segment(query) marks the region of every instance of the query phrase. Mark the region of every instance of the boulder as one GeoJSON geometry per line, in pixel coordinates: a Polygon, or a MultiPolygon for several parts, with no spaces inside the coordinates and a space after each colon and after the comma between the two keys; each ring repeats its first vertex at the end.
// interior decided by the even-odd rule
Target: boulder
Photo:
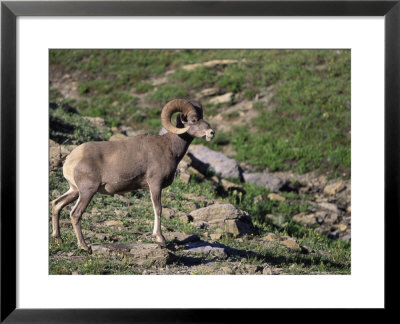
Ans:
{"type": "Polygon", "coordinates": [[[207,228],[211,227],[220,229],[227,233],[236,235],[251,234],[255,233],[255,229],[253,225],[250,217],[247,212],[241,210],[230,204],[215,204],[210,206],[198,209],[193,211],[189,214],[189,218],[193,221],[194,226],[200,228],[207,228]]]}
{"type": "Polygon", "coordinates": [[[214,87],[212,88],[207,88],[202,90],[199,95],[201,96],[199,97],[204,97],[217,95],[219,91],[219,88],[214,87]]]}
{"type": "Polygon", "coordinates": [[[112,135],[109,140],[110,141],[114,141],[125,140],[129,138],[129,137],[121,133],[117,133],[117,134],[112,135]]]}
{"type": "Polygon", "coordinates": [[[108,227],[123,227],[123,222],[119,220],[107,220],[109,221],[105,221],[103,224],[108,227]]]}
{"type": "Polygon", "coordinates": [[[242,170],[238,163],[235,160],[228,157],[224,154],[220,152],[217,152],[201,145],[191,145],[188,151],[188,155],[191,160],[191,166],[193,167],[203,174],[207,173],[208,168],[212,168],[215,172],[225,178],[229,177],[242,179],[242,170]]]}
{"type": "Polygon", "coordinates": [[[339,213],[339,209],[338,209],[337,205],[330,203],[326,202],[322,202],[318,204],[319,207],[326,210],[336,213],[339,213]]]}
{"type": "Polygon", "coordinates": [[[286,239],[288,240],[281,241],[280,244],[284,246],[290,250],[293,251],[297,252],[301,252],[302,250],[300,246],[296,241],[291,239],[286,239]]]}
{"type": "Polygon", "coordinates": [[[316,224],[317,224],[317,219],[315,214],[299,213],[301,214],[294,215],[292,218],[295,222],[304,224],[304,225],[308,226],[312,226],[316,224]]]}
{"type": "Polygon", "coordinates": [[[229,59],[215,59],[213,60],[208,61],[201,63],[188,64],[183,66],[182,65],[182,69],[188,71],[192,71],[202,66],[204,66],[210,68],[220,65],[224,66],[225,65],[234,64],[239,62],[237,60],[229,59]]]}
{"type": "Polygon", "coordinates": [[[62,167],[63,163],[68,155],[76,146],[77,145],[61,145],[54,141],[50,139],[49,142],[49,162],[50,170],[55,170],[61,167],[62,167]]]}
{"type": "Polygon", "coordinates": [[[271,242],[278,241],[281,239],[275,234],[273,233],[269,233],[267,234],[263,237],[261,239],[262,241],[271,242]]]}
{"type": "Polygon", "coordinates": [[[176,256],[169,251],[168,249],[160,247],[160,245],[156,244],[141,244],[113,243],[108,244],[92,244],[91,246],[93,254],[111,255],[115,254],[118,255],[122,254],[127,257],[129,261],[137,265],[146,266],[150,266],[155,265],[160,267],[164,267],[168,264],[172,263],[176,260],[176,256]]]}
{"type": "Polygon", "coordinates": [[[286,183],[287,182],[280,178],[279,177],[273,176],[267,173],[243,173],[243,177],[245,182],[251,183],[268,188],[273,191],[277,191],[284,187],[286,183]]]}
{"type": "Polygon", "coordinates": [[[179,245],[183,245],[188,243],[191,242],[196,242],[200,240],[199,236],[195,234],[188,234],[177,232],[165,232],[164,235],[167,241],[172,241],[177,244],[179,245]]]}
{"type": "Polygon", "coordinates": [[[334,195],[340,192],[344,189],[345,189],[345,184],[342,182],[344,181],[337,181],[339,182],[332,183],[326,186],[325,185],[324,192],[327,195],[334,195]]]}
{"type": "Polygon", "coordinates": [[[226,257],[230,254],[230,250],[229,247],[219,243],[211,243],[203,241],[200,241],[196,242],[191,242],[185,245],[184,249],[189,252],[196,253],[202,253],[226,257]]]}
{"type": "Polygon", "coordinates": [[[212,104],[217,104],[230,103],[234,94],[231,92],[229,92],[222,95],[214,97],[208,101],[212,104]]]}
{"type": "Polygon", "coordinates": [[[273,193],[272,193],[268,195],[268,197],[270,200],[282,202],[286,200],[286,198],[277,194],[273,193]]]}
{"type": "Polygon", "coordinates": [[[91,124],[97,128],[101,129],[105,127],[105,120],[103,118],[99,117],[94,117],[84,116],[81,118],[88,120],[91,124]]]}

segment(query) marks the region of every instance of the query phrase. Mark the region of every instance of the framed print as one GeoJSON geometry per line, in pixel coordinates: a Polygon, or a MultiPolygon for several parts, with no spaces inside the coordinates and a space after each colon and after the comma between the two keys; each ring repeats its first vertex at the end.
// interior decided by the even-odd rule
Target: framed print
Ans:
{"type": "Polygon", "coordinates": [[[62,322],[225,321],[240,309],[257,311],[275,308],[392,308],[394,301],[388,297],[396,280],[389,255],[396,255],[394,238],[399,234],[398,174],[399,144],[398,140],[400,5],[397,1],[135,1],[113,2],[49,1],[3,1],[1,8],[2,34],[1,61],[1,321],[8,323],[38,321],[62,322]]]}

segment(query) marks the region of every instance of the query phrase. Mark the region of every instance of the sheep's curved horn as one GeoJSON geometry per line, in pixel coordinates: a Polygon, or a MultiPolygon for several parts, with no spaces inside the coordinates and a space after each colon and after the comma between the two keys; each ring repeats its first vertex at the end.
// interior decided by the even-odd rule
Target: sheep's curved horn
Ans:
{"type": "Polygon", "coordinates": [[[161,114],[161,118],[162,126],[168,131],[175,134],[182,134],[188,131],[189,127],[182,128],[178,128],[172,125],[171,121],[171,117],[173,113],[177,112],[181,112],[186,117],[190,114],[197,114],[196,110],[191,103],[186,100],[182,99],[174,99],[166,104],[163,109],[161,114]]]}

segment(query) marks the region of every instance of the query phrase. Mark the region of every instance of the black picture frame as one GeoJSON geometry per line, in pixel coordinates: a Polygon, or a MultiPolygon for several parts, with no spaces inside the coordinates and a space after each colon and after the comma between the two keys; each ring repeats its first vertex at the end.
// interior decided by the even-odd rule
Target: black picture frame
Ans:
{"type": "MultiPolygon", "coordinates": [[[[212,315],[202,310],[107,309],[16,309],[16,302],[16,178],[16,36],[16,17],[21,16],[384,16],[385,24],[385,206],[385,310],[396,308],[396,300],[390,298],[399,282],[395,267],[391,264],[398,254],[398,246],[390,243],[393,238],[398,238],[400,225],[399,217],[400,205],[399,185],[400,179],[399,165],[400,145],[399,137],[400,115],[400,0],[391,1],[282,1],[260,0],[262,1],[146,1],[85,1],[1,1],[1,242],[1,296],[1,323],[80,323],[175,322],[179,323],[196,322],[221,322],[237,318],[238,313],[245,310],[214,310],[212,315]]],[[[246,310],[254,312],[261,312],[261,310],[246,310]]]]}

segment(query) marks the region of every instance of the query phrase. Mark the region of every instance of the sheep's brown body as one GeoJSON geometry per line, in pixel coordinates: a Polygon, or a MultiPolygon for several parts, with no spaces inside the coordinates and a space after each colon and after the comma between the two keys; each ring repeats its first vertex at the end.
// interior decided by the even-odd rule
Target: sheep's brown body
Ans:
{"type": "Polygon", "coordinates": [[[77,202],[71,212],[70,216],[77,239],[79,247],[85,250],[90,251],[83,238],[80,223],[82,215],[94,194],[98,192],[111,195],[139,189],[149,189],[155,215],[153,234],[158,242],[165,246],[165,239],[161,232],[161,190],[171,184],[178,164],[185,154],[194,137],[201,137],[211,140],[215,134],[208,123],[202,120],[202,108],[197,102],[176,99],[167,104],[163,110],[162,118],[163,126],[169,131],[163,135],[141,135],[125,140],[109,142],[89,142],[81,145],[71,152],[67,158],[63,167],[64,176],[70,185],[70,189],[63,195],[52,202],[53,211],[52,216],[53,236],[55,240],[60,241],[59,214],[62,208],[78,198],[77,202]],[[171,114],[177,111],[182,113],[177,117],[177,128],[170,123],[171,114]]]}

